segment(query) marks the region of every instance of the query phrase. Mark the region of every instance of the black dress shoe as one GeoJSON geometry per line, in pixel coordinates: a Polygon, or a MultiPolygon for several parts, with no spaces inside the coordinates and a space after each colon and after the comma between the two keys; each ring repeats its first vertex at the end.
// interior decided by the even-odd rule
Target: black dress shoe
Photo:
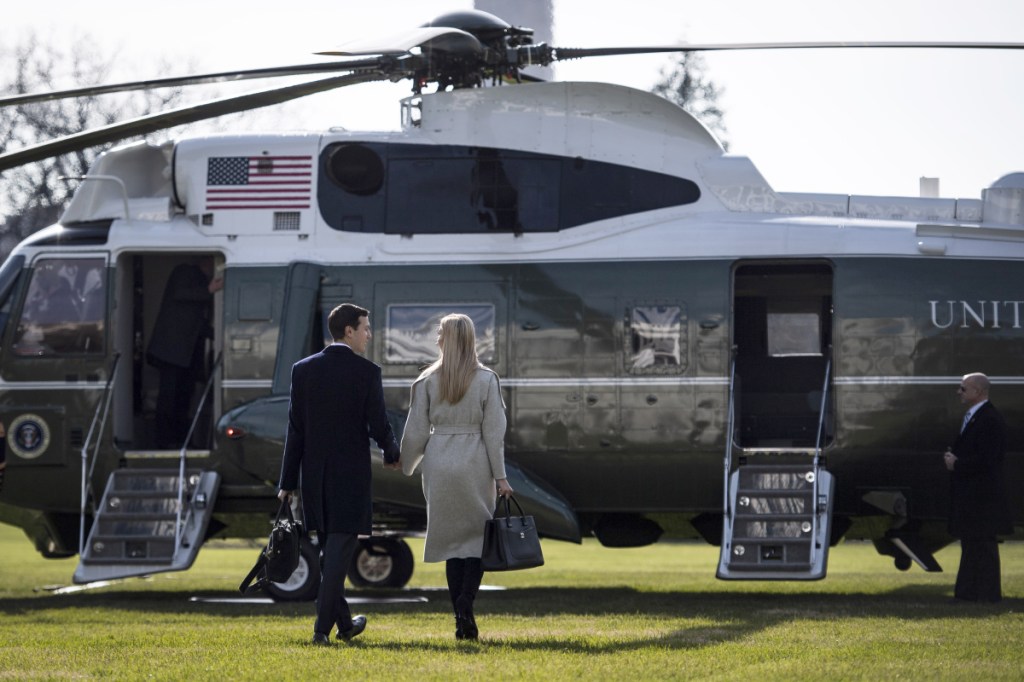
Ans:
{"type": "Polygon", "coordinates": [[[315,632],[312,639],[312,644],[315,646],[319,646],[328,647],[332,646],[328,635],[320,632],[315,632]]]}
{"type": "Polygon", "coordinates": [[[352,618],[352,626],[348,629],[344,631],[339,630],[337,637],[339,639],[348,642],[360,634],[365,630],[368,621],[364,615],[358,615],[352,618]]]}

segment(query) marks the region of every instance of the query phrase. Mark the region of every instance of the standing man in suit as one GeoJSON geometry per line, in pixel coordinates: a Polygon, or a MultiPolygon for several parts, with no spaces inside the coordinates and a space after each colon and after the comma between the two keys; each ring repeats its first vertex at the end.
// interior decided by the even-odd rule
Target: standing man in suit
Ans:
{"type": "Polygon", "coordinates": [[[955,599],[976,602],[997,602],[1001,600],[1000,564],[997,535],[1012,533],[1012,519],[1004,489],[1002,472],[1005,444],[1005,424],[1001,415],[988,400],[990,384],[988,377],[980,372],[963,376],[958,390],[961,402],[967,409],[960,431],[953,445],[943,456],[951,481],[951,505],[949,519],[949,533],[960,538],[962,553],[954,593],[955,599]]]}
{"type": "Polygon", "coordinates": [[[313,639],[313,645],[330,646],[329,632],[337,625],[337,638],[348,642],[366,628],[366,616],[352,616],[344,594],[345,575],[358,544],[358,536],[372,533],[372,506],[370,436],[382,450],[386,467],[399,469],[399,447],[386,415],[380,367],[363,357],[371,337],[368,310],[346,302],[330,312],[327,326],[335,342],[320,352],[296,363],[292,369],[289,420],[278,497],[285,501],[301,482],[302,502],[307,530],[316,531],[321,553],[321,577],[313,639]]]}
{"type": "Polygon", "coordinates": [[[190,424],[190,406],[196,383],[203,379],[205,341],[213,336],[211,321],[213,294],[223,288],[223,278],[214,276],[214,258],[205,255],[197,262],[181,263],[173,269],[168,279],[147,352],[147,362],[159,370],[159,385],[156,408],[156,446],[160,449],[177,449],[184,446],[190,424]]]}

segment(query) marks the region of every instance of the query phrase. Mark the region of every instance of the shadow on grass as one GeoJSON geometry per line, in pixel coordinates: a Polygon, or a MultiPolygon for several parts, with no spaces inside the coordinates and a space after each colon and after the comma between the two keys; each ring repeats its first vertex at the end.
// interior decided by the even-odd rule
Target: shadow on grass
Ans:
{"type": "MultiPolygon", "coordinates": [[[[496,591],[482,591],[477,598],[478,610],[490,614],[541,616],[686,616],[730,619],[745,611],[778,611],[811,617],[817,612],[827,613],[831,617],[846,615],[869,615],[875,617],[940,617],[956,613],[964,614],[1021,611],[1024,599],[1008,598],[997,604],[950,603],[948,585],[913,585],[882,592],[819,592],[783,593],[770,591],[716,592],[699,590],[653,591],[622,587],[525,587],[496,591]]],[[[85,592],[44,597],[0,598],[0,614],[12,615],[57,608],[99,608],[158,613],[194,613],[198,611],[211,614],[238,615],[274,614],[283,616],[310,613],[313,608],[312,602],[267,602],[261,599],[246,601],[235,592],[212,590],[120,590],[85,592]]],[[[381,603],[368,603],[374,612],[448,613],[449,603],[445,590],[368,590],[346,589],[348,597],[381,598],[381,603]],[[388,599],[421,597],[425,601],[388,603],[388,599]]]]}

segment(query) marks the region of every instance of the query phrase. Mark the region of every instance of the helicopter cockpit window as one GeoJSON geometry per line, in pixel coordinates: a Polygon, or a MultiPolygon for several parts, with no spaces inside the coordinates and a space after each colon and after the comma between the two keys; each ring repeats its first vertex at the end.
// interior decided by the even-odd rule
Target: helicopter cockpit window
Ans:
{"type": "Polygon", "coordinates": [[[13,348],[14,353],[21,356],[46,356],[103,352],[104,338],[106,289],[104,259],[77,259],[49,258],[37,261],[32,270],[32,276],[16,332],[13,348]]]}
{"type": "Polygon", "coordinates": [[[639,374],[678,373],[685,370],[687,358],[685,332],[686,314],[685,307],[678,305],[640,305],[629,309],[629,330],[627,368],[630,373],[639,374]]]}
{"type": "Polygon", "coordinates": [[[437,340],[438,324],[443,317],[451,313],[465,314],[474,321],[479,359],[486,364],[493,364],[496,360],[496,322],[495,307],[490,304],[395,304],[388,306],[384,360],[389,363],[422,365],[435,361],[438,355],[437,340]]]}

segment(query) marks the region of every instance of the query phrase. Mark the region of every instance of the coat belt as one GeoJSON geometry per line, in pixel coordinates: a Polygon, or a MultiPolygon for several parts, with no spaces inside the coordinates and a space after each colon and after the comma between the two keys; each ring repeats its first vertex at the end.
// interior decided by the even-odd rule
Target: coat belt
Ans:
{"type": "Polygon", "coordinates": [[[481,428],[479,424],[469,424],[465,425],[434,425],[431,433],[441,435],[476,434],[481,434],[481,428]]]}

